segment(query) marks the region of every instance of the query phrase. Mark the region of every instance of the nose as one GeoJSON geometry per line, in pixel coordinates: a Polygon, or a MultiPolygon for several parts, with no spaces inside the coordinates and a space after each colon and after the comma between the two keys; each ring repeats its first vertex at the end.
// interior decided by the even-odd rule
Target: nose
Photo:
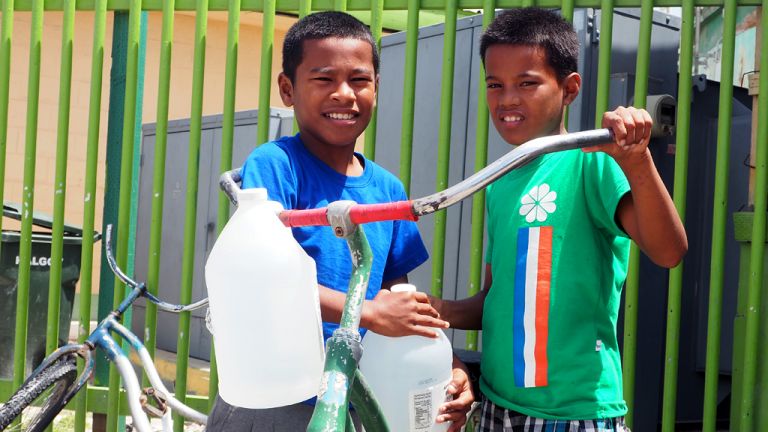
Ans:
{"type": "Polygon", "coordinates": [[[346,80],[341,81],[332,95],[332,98],[337,101],[343,102],[352,101],[355,99],[355,93],[353,89],[346,80]]]}
{"type": "Polygon", "coordinates": [[[507,88],[502,94],[499,100],[499,104],[503,107],[515,107],[521,105],[521,99],[518,92],[513,88],[507,88]]]}

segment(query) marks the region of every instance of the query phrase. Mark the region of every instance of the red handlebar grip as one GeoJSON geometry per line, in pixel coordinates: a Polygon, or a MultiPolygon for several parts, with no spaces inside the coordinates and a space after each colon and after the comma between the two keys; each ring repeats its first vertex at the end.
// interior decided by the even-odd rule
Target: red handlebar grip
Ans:
{"type": "Polygon", "coordinates": [[[358,224],[373,222],[392,220],[406,220],[415,221],[419,219],[412,211],[412,201],[399,201],[397,202],[379,204],[357,205],[353,206],[350,210],[350,218],[353,223],[358,224]]]}
{"type": "Polygon", "coordinates": [[[327,207],[322,207],[324,208],[301,210],[289,210],[283,211],[279,214],[279,218],[284,225],[288,227],[313,226],[328,226],[329,224],[327,217],[327,207]]]}

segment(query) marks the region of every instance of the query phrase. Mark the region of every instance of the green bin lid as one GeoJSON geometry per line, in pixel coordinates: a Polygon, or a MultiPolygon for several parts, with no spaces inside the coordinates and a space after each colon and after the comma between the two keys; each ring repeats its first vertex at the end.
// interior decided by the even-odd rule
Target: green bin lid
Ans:
{"type": "MultiPolygon", "coordinates": [[[[6,201],[3,204],[3,216],[18,220],[21,220],[22,214],[22,204],[6,201]]],[[[46,213],[34,211],[32,219],[34,225],[49,229],[52,229],[53,225],[53,217],[46,213]]],[[[65,236],[73,236],[82,237],[83,233],[82,227],[74,225],[70,225],[65,223],[63,227],[65,236]]],[[[101,235],[94,231],[94,239],[99,240],[101,235]]]]}

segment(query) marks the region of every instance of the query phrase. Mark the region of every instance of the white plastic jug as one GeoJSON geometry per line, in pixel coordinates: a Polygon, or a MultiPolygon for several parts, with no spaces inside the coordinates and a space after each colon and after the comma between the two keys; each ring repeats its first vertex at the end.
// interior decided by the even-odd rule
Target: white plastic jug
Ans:
{"type": "Polygon", "coordinates": [[[230,405],[247,408],[268,408],[298,403],[317,394],[323,369],[324,352],[315,262],[303,250],[276,215],[283,208],[279,203],[267,200],[267,190],[258,188],[238,192],[239,206],[219,236],[207,260],[205,271],[218,368],[220,396],[230,405]]]}
{"type": "MultiPolygon", "coordinates": [[[[381,406],[389,427],[393,431],[427,432],[446,431],[450,423],[435,423],[439,408],[447,399],[446,389],[452,378],[452,347],[444,333],[436,328],[439,338],[430,338],[419,336],[389,337],[368,331],[362,340],[363,352],[359,367],[381,406]]],[[[391,287],[391,292],[402,292],[415,291],[415,286],[408,284],[398,284],[391,287]]]]}

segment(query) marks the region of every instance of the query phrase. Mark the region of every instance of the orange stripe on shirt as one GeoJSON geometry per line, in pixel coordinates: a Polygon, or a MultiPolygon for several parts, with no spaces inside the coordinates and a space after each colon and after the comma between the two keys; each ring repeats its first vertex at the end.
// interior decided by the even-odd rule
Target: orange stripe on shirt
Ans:
{"type": "Polygon", "coordinates": [[[548,330],[552,257],[552,226],[541,226],[540,231],[538,262],[538,270],[536,304],[536,340],[534,356],[535,356],[536,367],[535,382],[536,386],[547,386],[548,359],[547,354],[548,330]]]}

